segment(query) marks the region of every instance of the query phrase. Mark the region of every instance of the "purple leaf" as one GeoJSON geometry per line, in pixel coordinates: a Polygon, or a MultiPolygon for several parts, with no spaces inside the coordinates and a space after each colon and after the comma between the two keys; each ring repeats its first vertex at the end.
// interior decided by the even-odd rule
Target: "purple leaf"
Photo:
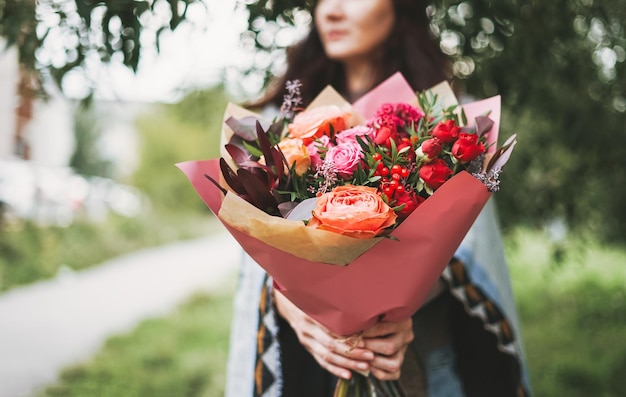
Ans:
{"type": "Polygon", "coordinates": [[[275,179],[271,171],[268,167],[263,165],[259,165],[258,167],[245,168],[260,181],[264,182],[266,187],[268,190],[272,188],[275,179]]]}
{"type": "Polygon", "coordinates": [[[297,207],[298,203],[296,202],[286,201],[281,203],[277,206],[283,218],[288,218],[291,213],[292,213],[293,209],[297,207]]]}
{"type": "Polygon", "coordinates": [[[278,213],[277,207],[278,203],[266,185],[250,172],[244,169],[239,169],[238,175],[250,198],[250,202],[258,208],[271,215],[277,215],[278,213]]]}
{"type": "Polygon", "coordinates": [[[273,162],[276,168],[276,175],[279,177],[284,173],[285,167],[288,167],[287,161],[282,152],[279,148],[273,148],[271,152],[273,158],[273,162]]]}
{"type": "Polygon", "coordinates": [[[227,194],[227,190],[220,185],[217,181],[210,176],[206,174],[204,174],[205,178],[206,178],[210,181],[225,195],[227,194]]]}
{"type": "Polygon", "coordinates": [[[272,146],[267,135],[265,131],[262,127],[260,123],[256,123],[256,131],[260,149],[262,152],[268,167],[274,167],[274,158],[272,154],[272,146]]]}
{"type": "Polygon", "coordinates": [[[233,131],[236,135],[247,141],[255,141],[257,137],[256,130],[256,123],[267,126],[264,128],[270,128],[267,122],[258,119],[255,117],[249,116],[241,119],[237,119],[233,117],[229,117],[225,122],[233,131]]]}
{"type": "MultiPolygon", "coordinates": [[[[305,200],[299,203],[289,202],[289,203],[293,204],[293,207],[287,216],[283,216],[288,219],[293,220],[301,220],[303,221],[311,219],[313,210],[316,208],[318,199],[317,197],[313,197],[305,200]]],[[[278,206],[280,210],[281,208],[282,204],[278,206]]]]}
{"type": "Polygon", "coordinates": [[[239,147],[232,144],[226,144],[224,147],[231,157],[237,166],[241,166],[241,164],[245,163],[250,160],[251,160],[251,156],[245,151],[239,147]]]}
{"type": "Polygon", "coordinates": [[[246,190],[242,183],[239,180],[238,175],[234,172],[222,157],[220,160],[220,168],[225,181],[238,195],[242,195],[246,194],[246,190]]]}
{"type": "Polygon", "coordinates": [[[499,169],[503,168],[506,163],[509,159],[516,144],[516,134],[514,134],[506,141],[502,147],[495,152],[493,156],[490,160],[487,167],[486,171],[489,171],[493,169],[499,169]]]}
{"type": "Polygon", "coordinates": [[[284,126],[282,120],[282,119],[279,120],[273,123],[267,128],[264,129],[268,131],[267,132],[276,136],[280,136],[284,126]]]}
{"type": "Polygon", "coordinates": [[[475,118],[476,132],[479,137],[480,137],[491,130],[494,124],[493,120],[486,116],[478,116],[475,118]]]}

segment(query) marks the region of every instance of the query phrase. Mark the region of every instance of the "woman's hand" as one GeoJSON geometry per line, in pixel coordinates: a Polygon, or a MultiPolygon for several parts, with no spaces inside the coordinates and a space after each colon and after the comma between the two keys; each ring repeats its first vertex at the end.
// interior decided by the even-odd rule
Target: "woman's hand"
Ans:
{"type": "MultiPolygon", "coordinates": [[[[361,341],[355,348],[346,341],[328,331],[325,327],[302,311],[278,291],[275,290],[275,301],[279,313],[290,325],[294,330],[300,342],[319,364],[323,368],[339,378],[350,379],[352,370],[362,372],[370,370],[370,363],[373,359],[381,369],[377,369],[377,373],[386,373],[386,368],[390,366],[388,358],[384,357],[375,358],[374,352],[363,348],[364,343],[361,341]]],[[[378,337],[371,339],[372,346],[388,351],[394,350],[384,340],[387,339],[378,337]]],[[[381,332],[389,333],[384,328],[381,332]]],[[[397,343],[393,342],[394,349],[397,343]]]]}
{"type": "Polygon", "coordinates": [[[396,323],[392,322],[382,322],[378,323],[363,333],[363,340],[365,348],[375,353],[374,359],[370,363],[370,370],[375,377],[381,380],[394,380],[400,378],[400,369],[404,359],[404,356],[409,344],[414,338],[412,327],[412,320],[410,318],[404,321],[396,323]]]}

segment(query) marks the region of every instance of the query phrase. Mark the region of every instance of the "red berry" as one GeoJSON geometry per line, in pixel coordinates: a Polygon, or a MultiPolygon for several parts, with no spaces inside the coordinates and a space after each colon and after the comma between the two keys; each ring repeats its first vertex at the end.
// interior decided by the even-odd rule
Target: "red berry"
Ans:
{"type": "Polygon", "coordinates": [[[385,167],[384,167],[380,169],[380,172],[382,176],[386,176],[389,175],[389,168],[385,167]]]}
{"type": "Polygon", "coordinates": [[[389,182],[389,187],[393,190],[395,191],[400,184],[399,183],[397,180],[394,179],[389,182]]]}
{"type": "Polygon", "coordinates": [[[376,153],[372,155],[373,160],[377,161],[381,161],[382,159],[382,155],[380,153],[376,153]]]}
{"type": "Polygon", "coordinates": [[[400,173],[403,178],[407,178],[409,176],[409,172],[407,168],[406,167],[402,167],[401,171],[400,173]]]}
{"type": "Polygon", "coordinates": [[[392,166],[391,171],[393,173],[398,173],[398,175],[401,171],[401,167],[402,168],[400,165],[396,164],[392,166]]]}
{"type": "Polygon", "coordinates": [[[401,175],[398,173],[393,173],[392,175],[392,179],[395,180],[399,180],[401,179],[401,175]]]}
{"type": "Polygon", "coordinates": [[[399,185],[396,189],[396,191],[395,189],[396,194],[403,194],[405,191],[405,187],[403,185],[399,185]]]}

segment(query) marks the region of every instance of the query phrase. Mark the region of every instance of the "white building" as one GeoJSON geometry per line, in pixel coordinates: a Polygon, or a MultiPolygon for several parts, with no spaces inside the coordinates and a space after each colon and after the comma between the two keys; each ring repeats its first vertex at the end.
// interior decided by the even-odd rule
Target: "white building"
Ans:
{"type": "Polygon", "coordinates": [[[0,53],[0,158],[6,157],[14,153],[14,135],[16,124],[15,115],[15,111],[17,104],[17,99],[16,90],[18,78],[18,56],[16,47],[5,49],[6,41],[0,37],[0,46],[3,50],[0,53]]]}

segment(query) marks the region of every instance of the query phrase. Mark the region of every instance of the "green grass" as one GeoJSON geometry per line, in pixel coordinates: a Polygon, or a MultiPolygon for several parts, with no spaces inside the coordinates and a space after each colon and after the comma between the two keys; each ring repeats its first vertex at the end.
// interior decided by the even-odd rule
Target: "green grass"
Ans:
{"type": "Polygon", "coordinates": [[[562,396],[579,397],[594,396],[613,397],[626,396],[626,337],[626,250],[622,247],[608,247],[580,238],[571,238],[558,245],[550,244],[543,233],[520,230],[507,238],[507,256],[510,262],[512,279],[522,327],[522,333],[534,393],[538,396],[562,396]]]}
{"type": "Polygon", "coordinates": [[[59,382],[40,393],[39,397],[220,397],[224,395],[225,365],[228,347],[229,328],[231,319],[231,299],[227,296],[196,295],[168,317],[144,321],[130,334],[111,337],[99,353],[89,362],[68,368],[61,373],[59,382]]]}
{"type": "MultiPolygon", "coordinates": [[[[521,229],[505,237],[506,251],[511,267],[511,275],[520,317],[527,361],[534,395],[544,397],[620,397],[626,395],[626,337],[626,274],[623,265],[626,261],[626,250],[622,247],[610,247],[572,237],[557,250],[542,232],[521,229]]],[[[147,321],[128,335],[113,337],[91,362],[65,370],[59,383],[46,391],[44,397],[138,397],[219,396],[223,395],[228,330],[231,313],[231,300],[227,297],[198,297],[165,319],[147,321]]]]}
{"type": "Polygon", "coordinates": [[[0,292],[22,285],[54,277],[60,269],[68,268],[78,270],[96,265],[107,259],[135,250],[208,234],[211,230],[210,212],[199,198],[189,182],[173,164],[181,161],[210,158],[218,155],[221,122],[226,103],[225,95],[218,89],[191,93],[177,105],[155,105],[153,109],[140,116],[136,122],[140,142],[139,165],[131,179],[123,182],[140,189],[148,200],[141,215],[130,219],[112,215],[104,222],[77,221],[69,227],[40,227],[28,221],[0,224],[0,292]]]}
{"type": "Polygon", "coordinates": [[[107,259],[139,249],[208,234],[213,230],[214,219],[206,209],[205,212],[171,214],[147,212],[136,218],[125,218],[111,215],[104,223],[75,222],[71,227],[40,227],[30,222],[22,221],[6,226],[0,234],[0,291],[37,281],[54,277],[60,269],[68,268],[74,270],[84,269],[98,264],[107,259]]]}

